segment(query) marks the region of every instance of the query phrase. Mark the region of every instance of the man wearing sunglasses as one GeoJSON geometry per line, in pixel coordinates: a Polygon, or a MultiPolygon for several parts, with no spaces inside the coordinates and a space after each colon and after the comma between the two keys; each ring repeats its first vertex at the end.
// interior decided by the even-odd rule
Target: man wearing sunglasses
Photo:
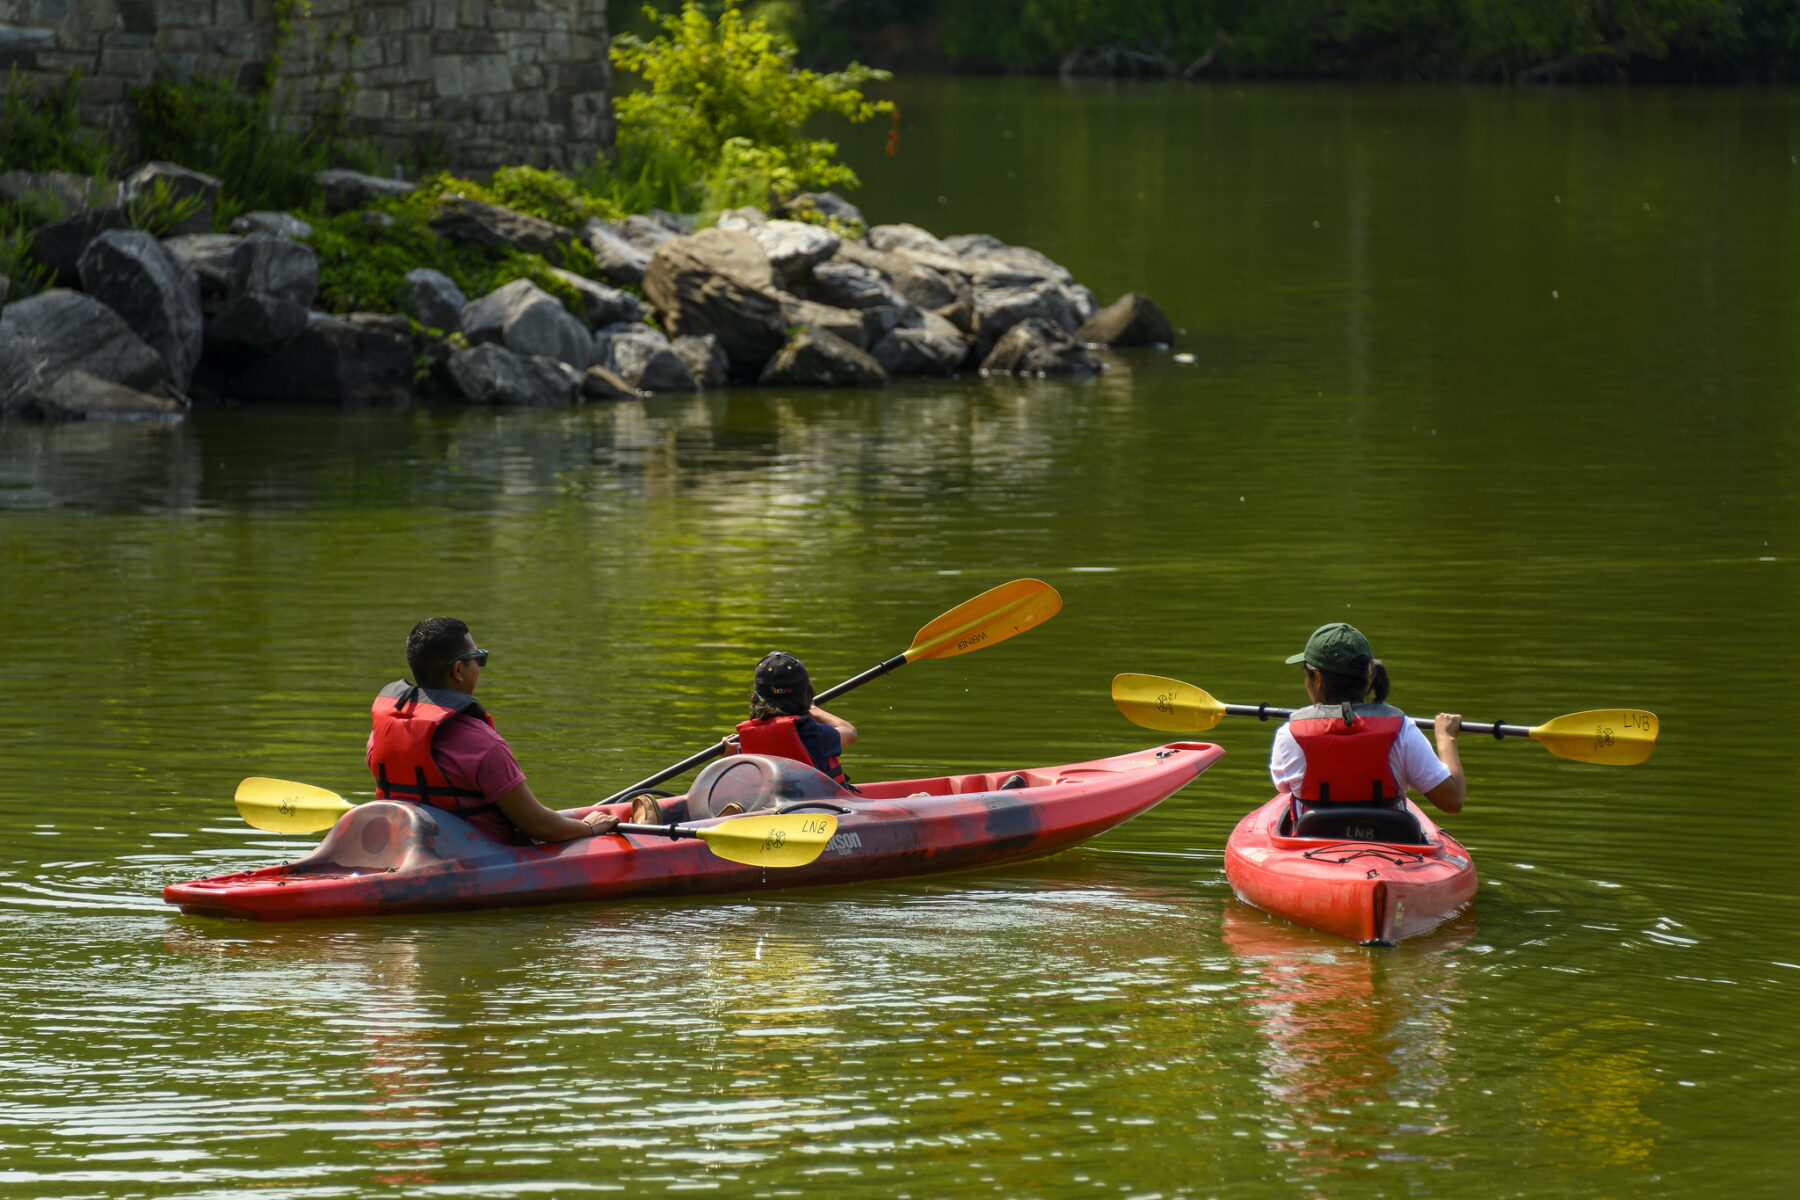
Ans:
{"type": "Polygon", "coordinates": [[[407,638],[407,659],[416,683],[400,680],[383,688],[372,706],[373,730],[368,743],[367,762],[377,781],[377,798],[422,804],[456,814],[487,835],[505,843],[560,842],[606,832],[618,824],[616,817],[598,812],[580,821],[543,806],[533,795],[509,747],[473,694],[490,653],[477,647],[464,621],[440,616],[418,623],[407,638]]]}

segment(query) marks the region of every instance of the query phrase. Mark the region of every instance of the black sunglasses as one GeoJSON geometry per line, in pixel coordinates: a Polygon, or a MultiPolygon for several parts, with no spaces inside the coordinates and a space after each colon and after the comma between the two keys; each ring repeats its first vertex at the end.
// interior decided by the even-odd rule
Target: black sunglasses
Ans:
{"type": "Polygon", "coordinates": [[[478,649],[452,658],[444,662],[444,667],[449,668],[460,662],[467,660],[474,660],[477,665],[483,667],[487,664],[490,652],[484,649],[478,649]]]}

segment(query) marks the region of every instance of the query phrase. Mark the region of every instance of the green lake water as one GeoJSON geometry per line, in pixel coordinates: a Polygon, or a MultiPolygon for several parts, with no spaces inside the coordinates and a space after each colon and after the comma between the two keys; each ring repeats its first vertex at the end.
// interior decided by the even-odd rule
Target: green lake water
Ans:
{"type": "Polygon", "coordinates": [[[1176,352],[1120,351],[1099,379],[904,381],[876,394],[744,390],[557,411],[203,410],[181,424],[0,425],[0,601],[7,621],[0,748],[0,1194],[25,1197],[712,1194],[735,1196],[1787,1196],[1800,1172],[1798,856],[1784,846],[1800,742],[1784,717],[1800,635],[1800,96],[1792,92],[1514,92],[951,81],[895,85],[904,118],[896,157],[873,125],[845,139],[870,217],[1036,245],[1109,300],[1128,288],[1156,297],[1182,332],[1176,352]],[[311,841],[248,830],[229,804],[239,777],[264,773],[367,796],[362,750],[372,693],[403,672],[403,636],[423,615],[460,614],[494,655],[481,690],[542,798],[585,803],[704,745],[741,717],[752,663],[772,647],[799,654],[823,687],[900,651],[927,619],[993,584],[1029,574],[1062,591],[1062,615],[1017,640],[876,681],[835,706],[863,731],[846,764],[861,779],[1070,762],[1156,744],[1107,699],[1116,671],[1173,674],[1232,702],[1301,702],[1290,654],[1317,623],[1347,618],[1369,633],[1408,711],[1529,722],[1596,706],[1650,708],[1664,731],[1649,763],[1616,769],[1554,759],[1534,743],[1465,738],[1469,807],[1447,824],[1472,850],[1483,882],[1472,914],[1398,949],[1365,950],[1265,918],[1230,896],[1221,851],[1233,822],[1268,795],[1269,726],[1231,718],[1211,734],[1228,755],[1166,804],[1077,850],[1017,867],[911,881],[736,897],[263,927],[182,916],[159,900],[164,884],[294,857],[311,841]]]}

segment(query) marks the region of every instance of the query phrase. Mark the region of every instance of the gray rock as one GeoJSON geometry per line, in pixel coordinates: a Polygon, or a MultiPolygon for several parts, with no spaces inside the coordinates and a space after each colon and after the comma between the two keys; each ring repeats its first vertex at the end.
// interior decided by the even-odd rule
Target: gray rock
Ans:
{"type": "Polygon", "coordinates": [[[434,269],[421,267],[409,271],[406,276],[406,307],[420,324],[446,334],[458,332],[462,327],[462,313],[468,302],[467,297],[449,276],[434,269]]]}
{"type": "Polygon", "coordinates": [[[812,329],[803,329],[769,361],[759,380],[766,385],[834,387],[865,387],[880,386],[889,382],[887,374],[876,360],[863,350],[828,333],[812,329]]]}
{"type": "Polygon", "coordinates": [[[1092,291],[1084,285],[1073,284],[1064,286],[1074,305],[1077,317],[1083,324],[1097,312],[1099,307],[1092,291]]]}
{"type": "Polygon", "coordinates": [[[761,244],[768,257],[776,280],[782,287],[791,287],[805,279],[816,264],[824,262],[836,253],[842,240],[838,235],[822,227],[795,221],[775,220],[751,228],[747,231],[761,244]]]}
{"type": "Polygon", "coordinates": [[[630,293],[598,282],[576,273],[552,267],[549,273],[578,293],[582,303],[582,315],[590,327],[597,329],[613,323],[641,321],[643,314],[642,301],[630,293]]]}
{"type": "Polygon", "coordinates": [[[47,382],[36,381],[0,404],[0,411],[9,416],[48,421],[115,418],[179,417],[187,411],[188,403],[183,397],[162,392],[147,392],[100,377],[81,369],[72,369],[47,382]]]}
{"type": "Polygon", "coordinates": [[[7,352],[0,356],[0,403],[6,403],[27,387],[49,384],[71,370],[82,370],[94,377],[145,392],[169,382],[168,368],[161,355],[134,333],[122,317],[96,298],[67,289],[53,289],[10,303],[0,310],[0,347],[7,352]]]}
{"type": "Polygon", "coordinates": [[[1033,318],[1047,319],[1072,333],[1081,325],[1074,302],[1062,286],[1050,281],[1022,282],[1016,277],[989,274],[975,289],[976,334],[984,339],[997,339],[1008,330],[1022,321],[1033,318]]]}
{"type": "Polygon", "coordinates": [[[569,404],[579,399],[583,375],[567,364],[551,358],[517,354],[496,342],[477,346],[450,359],[446,366],[447,373],[459,393],[473,403],[500,405],[542,406],[569,404]]]}
{"type": "Polygon", "coordinates": [[[800,193],[787,201],[783,208],[783,215],[793,219],[809,221],[816,224],[834,223],[840,233],[850,237],[860,237],[867,226],[863,213],[854,205],[836,193],[829,192],[800,193]]]}
{"type": "Polygon", "coordinates": [[[148,232],[137,230],[111,230],[95,238],[82,253],[78,265],[83,290],[114,309],[138,335],[161,355],[168,369],[168,378],[178,390],[186,391],[203,348],[203,319],[199,279],[194,269],[148,232]]]}
{"type": "Polygon", "coordinates": [[[649,392],[692,392],[699,386],[686,363],[661,332],[646,324],[614,326],[607,342],[608,361],[604,364],[635,390],[649,392]]]}
{"type": "Polygon", "coordinates": [[[593,254],[603,276],[613,284],[640,284],[649,263],[649,251],[641,248],[626,239],[611,224],[593,219],[583,228],[582,237],[593,254]]]}
{"type": "Polygon", "coordinates": [[[165,161],[149,161],[127,175],[122,186],[127,205],[145,201],[154,196],[159,188],[170,201],[180,201],[198,197],[199,207],[184,220],[173,224],[163,231],[165,235],[199,234],[212,231],[220,182],[217,178],[165,161]]]}
{"type": "Polygon", "coordinates": [[[891,375],[947,375],[957,370],[967,356],[969,343],[960,330],[947,319],[935,313],[925,313],[918,325],[893,329],[874,345],[870,355],[891,375]]]}
{"type": "Polygon", "coordinates": [[[228,227],[230,233],[241,235],[260,232],[296,240],[303,240],[312,234],[313,226],[308,222],[290,213],[275,211],[260,210],[243,214],[233,219],[228,227]]]}
{"type": "Polygon", "coordinates": [[[79,281],[79,255],[94,238],[109,230],[121,230],[129,227],[128,211],[121,202],[85,210],[32,230],[29,243],[31,255],[50,272],[54,283],[63,286],[73,286],[79,281]]]}
{"type": "Polygon", "coordinates": [[[1079,336],[1086,342],[1113,346],[1170,345],[1174,338],[1173,328],[1159,306],[1152,299],[1137,293],[1126,293],[1112,304],[1094,313],[1079,329],[1079,336]]]}
{"type": "Polygon", "coordinates": [[[818,264],[813,269],[805,291],[806,298],[825,304],[848,309],[868,309],[898,304],[901,298],[881,272],[872,267],[850,262],[832,261],[818,264]]]}
{"type": "Polygon", "coordinates": [[[878,225],[868,230],[867,242],[874,249],[887,252],[896,252],[901,250],[920,251],[955,259],[959,256],[951,247],[922,228],[908,223],[888,225],[878,225]]]}
{"type": "Polygon", "coordinates": [[[413,395],[413,344],[409,322],[399,315],[358,313],[342,316],[314,314],[300,332],[257,361],[234,381],[230,390],[237,399],[338,404],[345,406],[408,404],[413,395]]]}
{"type": "Polygon", "coordinates": [[[673,339],[670,346],[686,365],[693,380],[702,388],[724,387],[730,381],[730,362],[717,338],[711,335],[687,335],[673,339]]]}
{"type": "Polygon", "coordinates": [[[315,173],[314,182],[322,191],[327,211],[334,215],[366,206],[377,200],[396,198],[407,195],[416,190],[416,185],[400,180],[389,179],[344,169],[330,169],[315,173]]]}
{"type": "Polygon", "coordinates": [[[1099,366],[1082,341],[1060,325],[1041,317],[1031,317],[1008,329],[982,363],[982,374],[1001,373],[1046,375],[1097,372],[1099,366]]]}
{"type": "Polygon", "coordinates": [[[738,208],[722,211],[715,223],[716,227],[727,230],[748,231],[753,228],[762,226],[768,223],[768,215],[755,206],[743,206],[738,208]]]}
{"type": "Polygon", "coordinates": [[[943,239],[943,244],[960,257],[978,257],[992,251],[1005,249],[1007,244],[992,235],[984,234],[965,234],[951,236],[943,239]]]}
{"type": "Polygon", "coordinates": [[[945,306],[931,310],[949,321],[965,334],[973,336],[976,330],[976,312],[972,295],[945,306]]]}
{"type": "Polygon", "coordinates": [[[232,278],[232,258],[243,237],[226,234],[207,233],[175,236],[163,240],[164,246],[196,272],[199,284],[203,312],[210,315],[222,308],[229,296],[232,278]]]}
{"type": "Polygon", "coordinates": [[[868,335],[862,311],[838,308],[781,294],[781,309],[788,327],[800,326],[831,334],[861,349],[866,348],[868,335]]]}
{"type": "Polygon", "coordinates": [[[936,309],[954,304],[970,294],[969,284],[959,276],[949,275],[922,264],[907,262],[902,270],[893,277],[893,285],[897,293],[910,303],[921,309],[936,309]]]}
{"type": "Polygon", "coordinates": [[[562,245],[576,238],[572,230],[537,217],[495,205],[460,197],[451,197],[441,203],[429,224],[439,236],[456,243],[515,249],[548,257],[554,262],[560,259],[562,245]]]}
{"type": "Polygon", "coordinates": [[[597,400],[630,399],[640,394],[626,381],[607,367],[597,365],[589,367],[582,377],[580,392],[584,398],[597,400]]]}
{"type": "Polygon", "coordinates": [[[746,233],[714,229],[688,237],[668,239],[654,251],[644,280],[644,290],[671,335],[715,335],[731,363],[733,378],[754,379],[786,341],[788,323],[774,294],[770,263],[758,242],[746,233]]]}
{"type": "Polygon", "coordinates": [[[1068,285],[1073,284],[1073,277],[1065,268],[1037,250],[1028,247],[1003,245],[997,248],[985,250],[977,256],[969,256],[979,262],[1068,285]]]}
{"type": "Polygon", "coordinates": [[[557,300],[528,279],[517,279],[469,303],[461,313],[462,332],[471,344],[498,343],[520,355],[548,357],[568,364],[578,371],[586,368],[591,362],[591,338],[584,325],[557,300]]]}
{"type": "Polygon", "coordinates": [[[697,214],[678,214],[659,208],[651,208],[647,218],[672,233],[681,236],[694,234],[697,224],[697,214]]]}
{"type": "Polygon", "coordinates": [[[243,238],[233,251],[231,262],[231,284],[226,302],[206,326],[207,344],[240,351],[267,352],[305,328],[309,308],[317,292],[318,262],[312,247],[260,232],[243,238]]]}
{"type": "Polygon", "coordinates": [[[684,235],[682,231],[652,217],[634,214],[614,226],[615,231],[629,243],[648,254],[653,252],[661,244],[673,238],[684,235]]]}

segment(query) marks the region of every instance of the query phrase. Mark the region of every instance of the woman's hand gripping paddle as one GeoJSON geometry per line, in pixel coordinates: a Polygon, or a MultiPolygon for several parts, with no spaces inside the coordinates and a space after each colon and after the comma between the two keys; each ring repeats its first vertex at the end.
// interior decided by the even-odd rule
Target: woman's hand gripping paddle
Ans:
{"type": "MultiPolygon", "coordinates": [[[[1645,761],[1650,755],[1660,728],[1656,716],[1644,710],[1608,709],[1568,714],[1536,726],[1463,721],[1461,731],[1503,737],[1531,737],[1555,755],[1570,760],[1607,765],[1630,765],[1645,761]]],[[[1223,704],[1201,689],[1181,681],[1154,675],[1126,673],[1115,676],[1111,697],[1127,719],[1140,726],[1165,732],[1196,733],[1212,729],[1226,716],[1252,716],[1263,720],[1288,718],[1293,710],[1264,705],[1223,704]]],[[[1410,720],[1421,729],[1432,730],[1433,719],[1415,717],[1410,720]]]]}

